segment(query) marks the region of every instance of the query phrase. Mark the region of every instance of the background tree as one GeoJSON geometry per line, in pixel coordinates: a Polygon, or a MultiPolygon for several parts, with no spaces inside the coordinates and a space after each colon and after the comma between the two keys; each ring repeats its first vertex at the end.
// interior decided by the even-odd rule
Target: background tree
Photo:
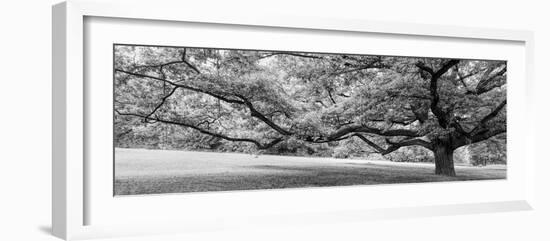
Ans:
{"type": "MultiPolygon", "coordinates": [[[[127,46],[119,45],[115,49],[115,138],[122,138],[137,127],[173,128],[164,132],[157,130],[155,135],[169,132],[175,143],[179,140],[184,144],[222,145],[234,151],[281,151],[304,146],[312,154],[322,149],[349,146],[357,147],[357,141],[361,141],[363,148],[385,156],[403,147],[418,146],[434,153],[436,174],[454,176],[453,151],[460,147],[483,141],[506,132],[506,62],[492,61],[335,54],[315,54],[309,53],[127,46]]],[[[340,150],[342,156],[347,155],[340,150]]]]}

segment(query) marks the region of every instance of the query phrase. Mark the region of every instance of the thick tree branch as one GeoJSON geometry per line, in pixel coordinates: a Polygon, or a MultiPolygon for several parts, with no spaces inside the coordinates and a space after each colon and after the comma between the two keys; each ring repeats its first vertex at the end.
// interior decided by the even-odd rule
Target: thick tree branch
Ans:
{"type": "Polygon", "coordinates": [[[506,100],[504,100],[492,111],[480,120],[479,124],[475,127],[469,132],[462,130],[457,130],[455,137],[454,135],[453,148],[455,149],[462,146],[486,140],[494,136],[501,134],[506,133],[506,125],[501,125],[487,126],[488,122],[497,116],[506,104],[506,100]]]}
{"type": "Polygon", "coordinates": [[[492,128],[488,130],[482,131],[474,135],[470,138],[470,143],[475,143],[483,141],[488,139],[494,136],[501,134],[506,133],[506,127],[504,126],[500,128],[492,128]]]}
{"type": "Polygon", "coordinates": [[[453,59],[446,62],[441,66],[439,70],[432,75],[432,79],[433,78],[435,77],[437,79],[447,72],[449,69],[456,65],[460,62],[460,60],[454,59],[453,59]]]}
{"type": "Polygon", "coordinates": [[[431,68],[427,66],[422,62],[419,62],[415,64],[419,69],[429,73],[431,75],[435,74],[434,73],[434,70],[431,68]]]}
{"type": "Polygon", "coordinates": [[[355,136],[362,140],[370,146],[376,150],[376,152],[380,153],[381,154],[386,152],[386,149],[385,149],[381,147],[364,136],[356,133],[356,134],[352,135],[355,136]]]}
{"type": "Polygon", "coordinates": [[[168,80],[152,76],[136,73],[134,73],[118,69],[114,69],[116,71],[140,77],[144,78],[148,78],[165,82],[174,86],[177,87],[189,90],[206,94],[226,102],[229,103],[239,104],[247,106],[250,111],[252,116],[260,120],[281,134],[285,135],[289,135],[293,134],[289,131],[276,124],[260,112],[253,106],[252,102],[242,95],[238,94],[231,94],[242,100],[228,98],[227,95],[231,95],[229,94],[221,94],[213,92],[182,84],[178,84],[168,80]]]}
{"type": "Polygon", "coordinates": [[[475,94],[479,95],[487,92],[493,89],[502,85],[503,83],[500,85],[490,85],[493,81],[499,77],[501,77],[507,72],[507,68],[506,66],[493,75],[486,79],[481,80],[477,85],[475,89],[475,94]]]}
{"type": "Polygon", "coordinates": [[[456,131],[462,135],[470,136],[469,135],[469,134],[462,126],[457,120],[453,120],[450,124],[450,126],[454,128],[456,131]]]}
{"type": "Polygon", "coordinates": [[[181,121],[167,120],[156,117],[152,117],[145,115],[133,113],[123,113],[116,110],[115,111],[118,115],[127,116],[131,116],[145,119],[146,120],[152,120],[156,122],[180,126],[189,128],[200,132],[201,133],[226,140],[234,142],[246,142],[251,143],[255,145],[260,149],[267,149],[275,145],[283,140],[283,138],[277,138],[269,142],[264,144],[259,141],[249,138],[244,138],[232,137],[219,133],[214,132],[200,127],[196,125],[191,124],[182,122],[181,121]]]}
{"type": "Polygon", "coordinates": [[[430,107],[432,112],[436,117],[440,126],[443,128],[447,128],[449,124],[449,120],[448,113],[439,106],[440,98],[438,91],[438,81],[440,77],[444,74],[451,68],[459,63],[459,60],[453,59],[446,62],[441,66],[439,70],[435,71],[429,67],[424,65],[424,63],[420,62],[416,64],[418,68],[427,72],[431,74],[430,81],[430,86],[431,102],[430,107]]]}
{"type": "Polygon", "coordinates": [[[238,94],[235,94],[240,98],[241,98],[244,103],[248,108],[250,111],[252,116],[260,120],[269,126],[276,131],[285,136],[292,135],[293,133],[285,129],[278,125],[268,118],[263,114],[256,109],[250,100],[242,95],[238,94]]]}
{"type": "Polygon", "coordinates": [[[471,73],[465,76],[462,76],[462,74],[460,72],[458,65],[455,65],[454,68],[460,81],[462,85],[466,91],[466,93],[470,93],[471,91],[468,85],[465,80],[470,77],[476,74],[477,73],[471,73]]]}
{"type": "Polygon", "coordinates": [[[152,79],[165,82],[175,87],[177,87],[189,90],[206,94],[221,100],[228,103],[240,104],[244,104],[244,102],[239,100],[229,98],[228,95],[230,94],[223,94],[205,90],[199,88],[173,82],[166,79],[160,78],[153,76],[137,73],[135,73],[127,71],[120,69],[115,69],[115,71],[139,77],[152,79]]]}
{"type": "Polygon", "coordinates": [[[355,136],[359,138],[372,147],[380,154],[382,155],[386,155],[401,148],[401,147],[410,146],[420,146],[424,147],[428,149],[432,149],[432,145],[431,143],[421,139],[416,138],[412,139],[407,139],[400,142],[391,142],[390,140],[386,139],[387,144],[390,145],[386,148],[383,148],[370,140],[364,136],[356,133],[356,134],[352,135],[355,136]]]}
{"type": "Polygon", "coordinates": [[[491,112],[482,119],[481,122],[482,123],[484,124],[492,119],[497,116],[502,109],[503,109],[506,104],[506,99],[505,99],[491,112]]]}
{"type": "Polygon", "coordinates": [[[396,150],[402,147],[409,146],[421,146],[431,150],[433,147],[432,143],[429,142],[418,138],[415,138],[411,139],[406,139],[402,141],[398,142],[393,142],[388,139],[386,139],[386,141],[390,146],[391,147],[387,149],[392,149],[396,150]]]}
{"type": "Polygon", "coordinates": [[[488,122],[497,116],[504,107],[506,104],[506,99],[505,99],[493,110],[488,114],[480,120],[479,124],[470,131],[470,135],[475,135],[479,132],[484,130],[482,129],[486,129],[486,126],[487,122],[488,122]]]}
{"type": "Polygon", "coordinates": [[[423,135],[417,131],[405,129],[393,129],[387,130],[376,128],[374,128],[356,124],[357,125],[349,125],[344,127],[325,137],[326,140],[334,140],[351,133],[363,133],[374,134],[382,136],[389,136],[387,137],[396,136],[419,137],[423,135]]]}

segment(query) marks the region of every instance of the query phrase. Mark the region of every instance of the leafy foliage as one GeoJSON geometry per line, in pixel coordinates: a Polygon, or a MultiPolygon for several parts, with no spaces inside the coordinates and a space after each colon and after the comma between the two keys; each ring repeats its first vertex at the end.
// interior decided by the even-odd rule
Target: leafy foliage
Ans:
{"type": "MultiPolygon", "coordinates": [[[[506,61],[454,60],[439,58],[426,58],[285,52],[115,45],[115,145],[121,147],[135,147],[272,153],[281,154],[330,156],[347,158],[368,156],[374,153],[385,155],[393,153],[391,158],[402,162],[402,156],[419,161],[429,161],[431,153],[438,143],[445,143],[452,150],[503,134],[506,130],[506,61]]],[[[504,153],[503,144],[484,148],[504,153]]],[[[481,146],[473,152],[486,153],[481,146]]]]}

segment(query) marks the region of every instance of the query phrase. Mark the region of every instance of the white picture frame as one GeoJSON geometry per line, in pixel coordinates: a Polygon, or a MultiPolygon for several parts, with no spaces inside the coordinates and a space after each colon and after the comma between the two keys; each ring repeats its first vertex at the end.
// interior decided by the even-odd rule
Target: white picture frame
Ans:
{"type": "MultiPolygon", "coordinates": [[[[528,129],[521,138],[508,145],[523,160],[511,166],[513,175],[504,182],[465,183],[452,186],[458,190],[474,190],[480,193],[480,197],[470,197],[462,200],[451,199],[429,202],[417,201],[384,203],[382,198],[371,208],[361,208],[361,203],[353,202],[344,209],[329,208],[325,211],[323,205],[312,205],[307,209],[288,211],[288,206],[260,205],[242,205],[243,200],[250,200],[268,202],[281,196],[303,200],[297,207],[305,207],[307,200],[322,199],[337,192],[342,197],[351,197],[383,192],[396,193],[408,190],[412,193],[422,191],[429,193],[442,188],[445,183],[420,186],[388,186],[332,188],[305,192],[301,189],[286,191],[270,191],[156,196],[132,198],[136,203],[95,201],[94,192],[98,185],[92,188],[95,179],[87,173],[93,164],[85,160],[89,153],[85,139],[89,132],[87,126],[90,108],[85,97],[88,86],[85,82],[86,54],[85,19],[96,18],[113,18],[123,21],[157,22],[150,28],[167,23],[216,24],[228,29],[246,27],[262,30],[276,29],[283,32],[288,30],[313,31],[317,33],[363,33],[389,35],[399,38],[419,37],[429,39],[451,39],[460,42],[477,41],[490,45],[496,42],[514,45],[515,56],[519,56],[515,63],[521,71],[517,72],[516,90],[509,94],[514,123],[522,123],[529,127],[531,113],[529,108],[533,69],[533,34],[529,31],[489,29],[387,22],[376,22],[348,19],[302,18],[297,16],[271,15],[233,15],[229,12],[197,9],[181,14],[180,9],[190,5],[175,1],[165,1],[161,4],[144,1],[96,1],[72,0],[53,6],[53,114],[52,220],[53,234],[64,239],[81,239],[99,237],[196,231],[239,226],[250,226],[289,225],[302,222],[320,223],[347,220],[361,220],[522,210],[531,210],[534,197],[534,176],[536,159],[534,155],[534,130],[528,129]],[[182,203],[182,198],[196,210],[182,208],[172,216],[159,217],[152,211],[144,211],[142,215],[150,220],[146,222],[121,209],[129,205],[158,205],[175,208],[182,203]],[[215,208],[209,214],[204,207],[221,199],[234,204],[234,213],[215,208]],[[109,215],[120,223],[90,223],[89,217],[95,215],[105,218],[109,215]],[[482,192],[490,188],[496,190],[494,197],[483,198],[482,192]],[[181,211],[189,214],[187,219],[180,219],[181,211]],[[251,213],[263,211],[260,216],[256,216],[251,213]]],[[[339,203],[344,199],[334,199],[339,203]]]]}

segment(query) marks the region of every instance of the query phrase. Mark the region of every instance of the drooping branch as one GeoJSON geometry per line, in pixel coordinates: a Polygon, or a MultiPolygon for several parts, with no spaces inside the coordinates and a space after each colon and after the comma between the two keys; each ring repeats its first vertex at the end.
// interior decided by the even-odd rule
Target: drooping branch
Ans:
{"type": "Polygon", "coordinates": [[[364,125],[354,124],[356,125],[349,125],[342,128],[328,135],[323,139],[330,140],[334,140],[342,137],[349,134],[356,133],[363,133],[374,134],[382,136],[393,137],[397,136],[418,137],[424,136],[422,134],[414,130],[404,129],[394,129],[386,130],[378,128],[368,127],[364,125]]]}
{"type": "Polygon", "coordinates": [[[386,152],[386,149],[385,149],[381,147],[364,136],[356,133],[356,134],[352,135],[355,136],[362,140],[377,151],[377,152],[381,154],[386,152]]]}
{"type": "Polygon", "coordinates": [[[276,131],[285,136],[292,135],[293,133],[285,129],[278,125],[268,118],[254,107],[254,106],[250,100],[244,96],[239,94],[236,94],[243,102],[248,108],[251,113],[251,116],[256,118],[260,120],[276,131]]]}
{"type": "Polygon", "coordinates": [[[272,121],[254,107],[254,106],[250,100],[242,95],[235,93],[230,94],[228,93],[223,94],[205,90],[187,85],[175,83],[171,81],[164,79],[152,76],[136,73],[131,72],[119,69],[114,69],[116,71],[140,77],[144,78],[148,78],[165,82],[176,87],[185,89],[206,94],[223,101],[229,103],[245,105],[251,112],[251,116],[256,118],[260,120],[266,124],[279,133],[287,136],[293,133],[287,130],[286,130],[272,121]],[[240,99],[233,99],[228,96],[233,95],[240,99]]]}
{"type": "Polygon", "coordinates": [[[130,72],[125,70],[119,69],[115,69],[115,71],[139,77],[152,79],[165,82],[175,87],[177,87],[189,90],[196,92],[203,93],[209,95],[213,97],[221,100],[228,103],[240,104],[244,104],[244,102],[240,100],[230,98],[228,94],[216,93],[216,92],[204,90],[196,87],[191,86],[173,82],[169,80],[148,75],[138,73],[130,72]]]}
{"type": "Polygon", "coordinates": [[[432,149],[432,145],[430,142],[420,139],[416,138],[410,139],[406,139],[402,141],[398,142],[393,142],[386,138],[386,142],[389,146],[387,148],[383,148],[375,143],[364,136],[356,133],[352,135],[357,137],[375,149],[378,153],[382,155],[386,155],[399,149],[402,147],[411,146],[420,146],[424,147],[428,149],[432,149]]]}
{"type": "Polygon", "coordinates": [[[141,118],[148,121],[153,121],[162,123],[167,124],[180,126],[188,128],[193,129],[201,133],[226,140],[234,142],[246,142],[251,143],[257,146],[261,150],[269,148],[277,144],[283,140],[283,138],[277,138],[267,143],[262,143],[259,141],[249,138],[230,137],[224,134],[214,132],[189,123],[187,123],[180,121],[162,119],[157,117],[152,117],[147,115],[132,113],[123,113],[119,111],[115,110],[118,115],[127,116],[131,116],[141,118]]]}
{"type": "MultiPolygon", "coordinates": [[[[177,88],[181,88],[206,94],[228,103],[246,105],[250,111],[252,116],[260,120],[278,132],[284,135],[288,135],[293,134],[289,131],[284,129],[272,121],[254,107],[251,101],[245,98],[241,95],[215,92],[174,82],[166,79],[163,73],[163,68],[169,65],[179,63],[184,63],[198,74],[202,73],[198,69],[186,60],[187,48],[183,48],[180,61],[174,61],[163,64],[146,66],[147,67],[159,67],[163,78],[136,73],[120,69],[115,69],[115,71],[139,77],[152,79],[161,81],[165,84],[167,83],[175,87],[169,95],[165,96],[162,101],[149,115],[150,116],[160,108],[164,104],[166,100],[177,88]],[[239,96],[240,100],[230,98],[231,95],[239,96]]],[[[322,58],[317,56],[286,52],[278,52],[270,54],[271,56],[281,54],[301,57],[316,58],[322,58]]]]}
{"type": "Polygon", "coordinates": [[[431,150],[433,148],[432,143],[429,142],[418,138],[414,138],[410,139],[406,139],[399,142],[393,142],[388,139],[386,139],[386,143],[390,145],[391,146],[387,149],[388,153],[390,153],[402,147],[411,146],[421,146],[431,150]]]}

